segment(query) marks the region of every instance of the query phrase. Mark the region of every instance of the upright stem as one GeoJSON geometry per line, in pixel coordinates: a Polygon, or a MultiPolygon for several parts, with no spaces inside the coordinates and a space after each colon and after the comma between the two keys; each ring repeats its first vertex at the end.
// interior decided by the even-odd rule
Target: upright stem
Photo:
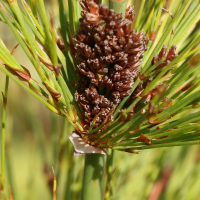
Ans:
{"type": "Polygon", "coordinates": [[[125,13],[128,0],[109,0],[109,7],[110,9],[114,9],[116,13],[122,13],[124,18],[125,14],[125,13]]]}
{"type": "MultiPolygon", "coordinates": [[[[88,154],[86,155],[85,156],[85,163],[83,181],[81,195],[81,200],[102,200],[104,196],[102,193],[102,181],[105,164],[105,155],[97,154],[88,154]]],[[[116,13],[122,13],[124,18],[125,12],[128,0],[109,0],[109,7],[110,9],[114,9],[116,13]]]]}
{"type": "Polygon", "coordinates": [[[105,155],[97,154],[89,154],[85,155],[85,163],[83,180],[81,196],[81,200],[101,200],[103,199],[102,194],[102,179],[104,170],[105,162],[105,155]]]}
{"type": "Polygon", "coordinates": [[[1,143],[1,163],[0,176],[1,174],[0,181],[0,190],[2,191],[4,190],[5,178],[5,140],[6,128],[5,130],[6,126],[6,112],[7,100],[8,88],[9,82],[9,78],[10,77],[6,76],[5,93],[3,94],[2,92],[3,98],[3,103],[2,120],[2,135],[1,140],[2,138],[1,143]]]}

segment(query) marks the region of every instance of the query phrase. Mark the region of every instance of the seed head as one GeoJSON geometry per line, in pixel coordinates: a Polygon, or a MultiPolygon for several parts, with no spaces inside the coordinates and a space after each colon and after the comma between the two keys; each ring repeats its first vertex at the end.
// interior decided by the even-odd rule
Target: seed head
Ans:
{"type": "Polygon", "coordinates": [[[83,9],[80,20],[80,28],[77,32],[75,37],[76,45],[75,47],[76,51],[75,57],[81,62],[77,67],[77,72],[79,76],[79,82],[77,89],[76,99],[79,104],[84,110],[85,122],[89,127],[95,116],[99,115],[95,122],[94,128],[96,128],[102,124],[105,119],[108,124],[112,119],[112,114],[116,106],[121,102],[122,98],[130,95],[130,91],[139,73],[139,68],[142,63],[143,54],[147,49],[148,38],[146,37],[144,32],[137,33],[135,30],[131,30],[133,20],[135,14],[133,5],[128,7],[125,14],[125,19],[122,19],[122,14],[116,14],[114,10],[110,10],[104,5],[92,0],[85,1],[79,1],[83,9]],[[108,120],[106,116],[110,116],[108,120]]]}

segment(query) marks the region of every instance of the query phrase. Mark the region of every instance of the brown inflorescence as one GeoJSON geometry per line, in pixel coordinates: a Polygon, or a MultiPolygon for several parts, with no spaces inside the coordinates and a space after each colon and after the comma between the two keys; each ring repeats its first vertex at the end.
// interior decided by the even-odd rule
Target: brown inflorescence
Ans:
{"type": "Polygon", "coordinates": [[[124,20],[121,13],[116,15],[115,11],[102,4],[99,5],[98,0],[80,0],[80,4],[83,9],[81,13],[80,24],[80,29],[78,30],[74,39],[76,42],[75,49],[76,51],[75,56],[79,61],[80,63],[77,67],[77,73],[79,77],[79,82],[77,86],[76,100],[84,113],[85,126],[84,129],[87,130],[95,118],[94,128],[111,121],[113,117],[112,116],[116,106],[121,102],[122,98],[130,95],[132,87],[139,73],[139,68],[142,63],[142,58],[144,53],[147,49],[147,44],[149,40],[142,31],[139,33],[132,29],[132,24],[134,17],[134,8],[132,5],[127,8],[124,20]]]}

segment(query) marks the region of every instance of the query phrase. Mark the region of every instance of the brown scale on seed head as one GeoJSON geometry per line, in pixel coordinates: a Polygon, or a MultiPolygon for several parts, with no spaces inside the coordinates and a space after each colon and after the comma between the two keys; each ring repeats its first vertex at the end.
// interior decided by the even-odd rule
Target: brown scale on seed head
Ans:
{"type": "Polygon", "coordinates": [[[114,10],[109,10],[108,7],[102,4],[99,5],[98,0],[80,0],[80,4],[83,9],[80,20],[80,29],[78,30],[74,39],[76,42],[75,51],[76,49],[76,57],[80,63],[77,67],[77,71],[79,78],[79,83],[77,86],[76,100],[83,109],[85,113],[85,122],[88,128],[97,114],[98,116],[95,120],[95,128],[104,123],[106,118],[106,123],[112,120],[112,114],[116,106],[120,103],[122,98],[130,95],[130,91],[139,72],[139,68],[142,63],[142,58],[144,53],[147,49],[148,38],[146,37],[144,32],[137,33],[135,30],[131,30],[135,14],[134,10],[134,6],[129,6],[126,11],[124,20],[122,14],[116,14],[114,10]],[[99,95],[100,91],[107,94],[106,97],[103,95],[99,95]]]}

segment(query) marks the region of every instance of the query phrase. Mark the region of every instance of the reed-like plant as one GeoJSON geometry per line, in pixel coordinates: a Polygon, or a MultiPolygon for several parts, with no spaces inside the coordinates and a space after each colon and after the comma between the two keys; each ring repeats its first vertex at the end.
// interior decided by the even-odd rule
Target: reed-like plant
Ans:
{"type": "MultiPolygon", "coordinates": [[[[21,65],[12,55],[14,50],[10,52],[1,39],[0,44],[0,59],[5,63],[0,68],[6,75],[6,87],[4,96],[4,105],[2,121],[2,140],[1,185],[4,186],[5,111],[9,77],[40,101],[51,111],[65,118],[75,128],[70,137],[75,149],[75,154],[85,154],[85,165],[81,196],[81,200],[102,199],[103,194],[102,180],[105,164],[107,163],[107,180],[106,193],[110,191],[109,184],[112,174],[112,161],[114,150],[132,153],[138,153],[142,150],[156,148],[199,144],[200,138],[200,105],[199,76],[200,64],[199,60],[200,54],[200,32],[199,27],[200,5],[198,0],[183,0],[173,1],[151,0],[142,0],[138,7],[139,11],[136,16],[131,1],[123,0],[110,0],[101,4],[96,0],[64,1],[58,0],[59,10],[60,28],[55,27],[53,12],[47,14],[43,0],[29,0],[29,5],[23,0],[19,7],[17,0],[0,0],[0,20],[8,25],[41,79],[42,85],[35,81],[26,67],[21,65]]],[[[54,187],[54,200],[56,197],[56,191],[54,187]]]]}

